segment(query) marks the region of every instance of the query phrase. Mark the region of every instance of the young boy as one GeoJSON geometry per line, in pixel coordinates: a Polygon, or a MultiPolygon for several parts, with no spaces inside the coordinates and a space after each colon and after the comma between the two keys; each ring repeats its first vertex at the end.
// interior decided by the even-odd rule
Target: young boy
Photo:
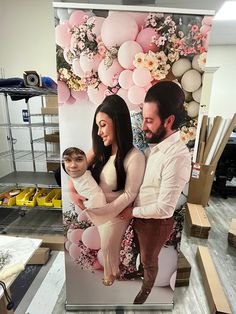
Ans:
{"type": "Polygon", "coordinates": [[[90,171],[87,168],[87,160],[86,156],[84,152],[78,148],[74,147],[71,147],[66,149],[63,153],[63,159],[66,173],[70,176],[72,182],[74,187],[78,194],[88,199],[84,202],[85,208],[95,208],[103,206],[106,204],[106,199],[104,194],[102,190],[95,180],[92,176],[90,171]]]}

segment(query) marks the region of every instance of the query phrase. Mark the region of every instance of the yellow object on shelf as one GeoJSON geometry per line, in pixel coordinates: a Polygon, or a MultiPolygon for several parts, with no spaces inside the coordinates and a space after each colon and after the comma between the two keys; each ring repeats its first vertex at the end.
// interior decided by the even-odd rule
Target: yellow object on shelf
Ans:
{"type": "Polygon", "coordinates": [[[25,189],[20,193],[16,196],[16,205],[23,206],[21,205],[25,205],[25,201],[35,192],[35,188],[27,188],[25,189]]]}
{"type": "Polygon", "coordinates": [[[54,206],[53,205],[53,201],[52,201],[56,194],[58,190],[59,189],[55,189],[51,190],[51,192],[45,197],[45,201],[44,205],[50,207],[54,206]]]}
{"type": "Polygon", "coordinates": [[[37,204],[40,206],[45,206],[45,200],[46,196],[50,193],[50,190],[46,189],[42,189],[37,193],[36,198],[37,204]]]}
{"type": "Polygon", "coordinates": [[[25,200],[24,204],[27,206],[33,207],[37,205],[37,201],[36,197],[39,192],[36,192],[35,190],[29,193],[27,193],[26,197],[25,195],[25,200]]]}
{"type": "Polygon", "coordinates": [[[57,189],[57,190],[54,197],[53,196],[52,202],[54,207],[57,208],[61,208],[62,206],[61,193],[61,189],[57,189]]]}
{"type": "Polygon", "coordinates": [[[18,190],[14,189],[10,189],[12,190],[6,192],[0,193],[0,205],[5,206],[14,206],[16,203],[16,195],[14,195],[15,193],[13,192],[18,191],[20,190],[16,189],[18,190]]]}

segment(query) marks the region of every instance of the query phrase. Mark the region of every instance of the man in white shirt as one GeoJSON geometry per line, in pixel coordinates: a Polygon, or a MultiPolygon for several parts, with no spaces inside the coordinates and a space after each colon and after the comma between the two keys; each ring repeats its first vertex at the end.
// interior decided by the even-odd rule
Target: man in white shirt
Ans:
{"type": "Polygon", "coordinates": [[[173,214],[180,195],[186,183],[189,181],[191,168],[191,159],[190,154],[186,146],[181,142],[178,130],[178,128],[185,115],[184,102],[184,94],[182,90],[176,83],[169,81],[162,81],[153,86],[148,90],[143,107],[143,130],[150,145],[147,154],[147,163],[143,182],[133,208],[127,208],[119,215],[123,219],[129,219],[134,216],[134,229],[138,239],[140,248],[141,262],[144,269],[144,277],[142,287],[135,299],[133,304],[141,304],[145,302],[154,284],[158,270],[158,256],[162,247],[169,238],[174,224],[173,214]]]}

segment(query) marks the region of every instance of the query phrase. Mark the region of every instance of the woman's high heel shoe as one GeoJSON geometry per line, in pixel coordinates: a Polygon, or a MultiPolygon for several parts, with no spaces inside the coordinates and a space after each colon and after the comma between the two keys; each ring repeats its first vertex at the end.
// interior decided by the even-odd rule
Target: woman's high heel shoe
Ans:
{"type": "Polygon", "coordinates": [[[107,278],[103,278],[103,280],[102,280],[104,285],[107,286],[111,286],[114,282],[116,278],[115,276],[111,275],[111,276],[107,278]]]}

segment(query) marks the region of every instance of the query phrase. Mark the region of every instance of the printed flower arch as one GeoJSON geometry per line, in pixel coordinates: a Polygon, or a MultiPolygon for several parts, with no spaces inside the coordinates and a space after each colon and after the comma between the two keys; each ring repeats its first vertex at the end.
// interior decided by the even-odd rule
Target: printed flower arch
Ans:
{"type": "Polygon", "coordinates": [[[59,103],[71,105],[77,101],[88,99],[96,105],[100,104],[106,95],[117,94],[123,98],[131,111],[140,111],[147,90],[154,84],[161,80],[172,80],[181,85],[185,93],[186,99],[185,107],[189,117],[181,129],[182,140],[186,143],[192,143],[195,138],[197,119],[200,101],[202,81],[210,32],[212,24],[212,17],[207,16],[203,17],[199,16],[172,14],[155,13],[107,11],[107,17],[96,16],[93,12],[87,12],[80,10],[75,10],[69,15],[67,20],[63,19],[56,27],[56,35],[58,66],[58,95],[59,103]]]}

